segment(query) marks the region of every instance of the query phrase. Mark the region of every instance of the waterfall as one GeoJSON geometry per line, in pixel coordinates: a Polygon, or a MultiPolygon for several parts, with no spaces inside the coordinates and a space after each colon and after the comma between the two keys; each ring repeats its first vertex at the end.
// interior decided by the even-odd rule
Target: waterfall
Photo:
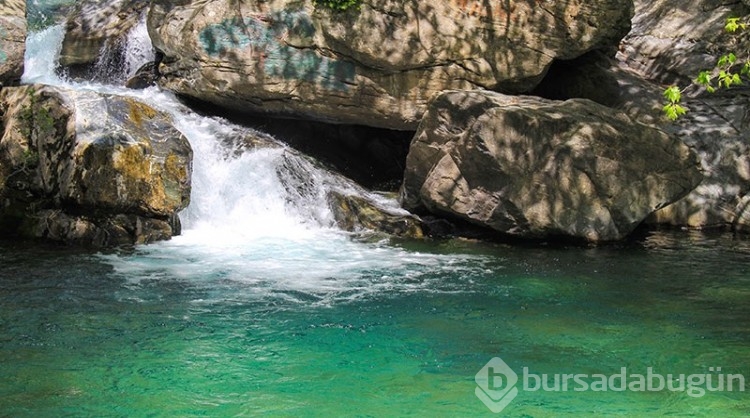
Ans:
{"type": "MultiPolygon", "coordinates": [[[[23,83],[44,83],[69,88],[81,88],[134,97],[172,115],[175,125],[188,139],[194,151],[191,205],[180,214],[186,235],[194,229],[211,232],[226,241],[227,237],[294,236],[311,229],[329,229],[334,222],[325,198],[327,188],[347,189],[351,187],[298,153],[265,134],[232,124],[223,119],[200,116],[182,105],[172,94],[153,87],[142,91],[127,89],[118,86],[68,80],[56,74],[57,58],[64,33],[62,24],[31,35],[27,41],[26,71],[22,79],[23,83]],[[241,148],[242,139],[249,136],[262,137],[274,146],[253,150],[232,149],[228,144],[241,148]]],[[[150,41],[144,23],[132,29],[126,53],[131,71],[150,58],[150,41]]]]}
{"type": "Polygon", "coordinates": [[[50,26],[39,32],[33,32],[29,34],[26,44],[24,70],[21,81],[25,84],[42,83],[42,84],[61,85],[65,83],[56,73],[59,55],[62,47],[62,42],[65,32],[64,24],[50,26]]]}
{"type": "Polygon", "coordinates": [[[147,31],[146,16],[145,12],[136,25],[129,30],[124,39],[116,42],[106,42],[100,51],[98,59],[94,66],[95,78],[113,84],[122,85],[144,65],[153,61],[155,56],[150,38],[147,31]]]}
{"type": "Polygon", "coordinates": [[[138,23],[128,32],[127,41],[123,51],[124,59],[123,73],[121,79],[124,81],[131,77],[144,65],[150,62],[154,61],[155,55],[150,37],[148,33],[146,19],[145,12],[138,23]]]}
{"type": "MultiPolygon", "coordinates": [[[[326,197],[329,191],[363,194],[396,212],[399,208],[394,200],[379,197],[336,175],[266,134],[233,124],[221,118],[199,115],[180,103],[173,94],[154,87],[143,90],[131,90],[121,86],[68,80],[56,74],[57,58],[64,33],[62,26],[53,26],[29,36],[27,41],[26,72],[21,80],[25,83],[44,83],[72,89],[85,89],[133,97],[172,115],[174,126],[187,137],[194,151],[191,204],[179,214],[183,224],[182,234],[171,240],[139,247],[135,255],[101,255],[121,276],[137,285],[144,279],[183,279],[191,282],[220,285],[227,280],[248,286],[253,296],[277,298],[303,303],[328,304],[336,301],[357,299],[381,292],[441,289],[441,271],[455,273],[482,265],[476,257],[417,253],[391,246],[387,241],[363,242],[336,228],[326,197]],[[270,146],[255,148],[245,145],[245,138],[262,137],[270,146]]],[[[144,32],[134,28],[135,39],[129,43],[127,56],[134,56],[133,63],[143,59],[144,32]]]]}

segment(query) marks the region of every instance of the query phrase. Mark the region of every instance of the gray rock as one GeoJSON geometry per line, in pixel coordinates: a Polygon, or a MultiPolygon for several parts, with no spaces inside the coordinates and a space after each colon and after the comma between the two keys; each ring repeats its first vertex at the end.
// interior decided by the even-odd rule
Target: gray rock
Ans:
{"type": "Polygon", "coordinates": [[[747,140],[750,136],[750,94],[747,89],[734,89],[710,94],[690,84],[700,71],[712,68],[720,55],[730,50],[750,50],[749,37],[740,38],[739,45],[734,37],[725,33],[723,29],[727,17],[746,15],[750,10],[737,2],[722,2],[707,0],[691,0],[676,7],[674,2],[637,0],[633,29],[623,41],[621,51],[617,56],[621,68],[611,68],[620,82],[621,92],[614,106],[638,120],[675,134],[695,151],[700,158],[704,179],[699,186],[682,199],[658,211],[647,219],[649,223],[696,228],[721,227],[733,227],[737,230],[748,230],[747,202],[750,197],[750,146],[747,140]],[[688,109],[688,114],[676,122],[668,122],[662,115],[664,83],[674,83],[685,90],[683,105],[688,109]],[[648,83],[649,79],[661,84],[648,83]]]}
{"type": "Polygon", "coordinates": [[[22,221],[20,229],[27,236],[47,239],[53,241],[63,242],[67,244],[81,246],[104,247],[141,244],[170,239],[176,232],[174,221],[179,222],[179,218],[175,217],[173,221],[145,217],[131,214],[122,214],[102,216],[70,215],[60,210],[41,210],[32,217],[27,217],[22,221]]]}
{"type": "Polygon", "coordinates": [[[368,199],[365,195],[357,194],[345,194],[337,191],[333,191],[328,194],[329,203],[338,227],[348,231],[359,232],[364,231],[375,231],[401,237],[416,238],[423,238],[424,234],[420,219],[403,211],[396,211],[379,205],[372,199],[368,199]]]}
{"type": "Polygon", "coordinates": [[[281,162],[276,168],[276,175],[286,191],[285,199],[292,205],[303,211],[306,218],[314,219],[323,224],[331,223],[344,230],[359,233],[373,233],[414,238],[421,238],[423,234],[420,219],[399,207],[395,199],[389,199],[380,194],[370,192],[348,178],[328,169],[317,161],[305,156],[290,148],[284,147],[281,162]],[[329,219],[328,212],[322,213],[312,205],[308,204],[313,201],[322,201],[326,203],[332,219],[329,219]]]}
{"type": "Polygon", "coordinates": [[[676,83],[687,86],[701,70],[713,68],[719,56],[730,50],[730,35],[726,34],[723,28],[728,17],[747,15],[748,9],[738,2],[729,2],[717,0],[687,0],[679,2],[660,0],[635,0],[635,12],[630,33],[623,39],[618,56],[624,65],[647,79],[661,83],[676,83]]]}
{"type": "Polygon", "coordinates": [[[192,150],[185,137],[172,126],[169,116],[131,98],[38,85],[2,89],[0,100],[4,108],[2,137],[0,144],[0,217],[5,219],[6,233],[44,237],[105,245],[122,243],[127,236],[132,244],[167,238],[176,232],[175,214],[189,204],[192,150]]]}
{"type": "Polygon", "coordinates": [[[119,76],[126,64],[126,58],[124,54],[128,35],[144,16],[148,5],[148,1],[138,0],[85,0],[76,3],[75,7],[68,15],[65,27],[65,33],[59,58],[59,64],[67,70],[69,77],[103,80],[119,76]]]}
{"type": "Polygon", "coordinates": [[[25,41],[27,34],[26,9],[26,2],[22,0],[4,0],[0,5],[0,86],[14,85],[19,83],[24,70],[25,41]]]}
{"type": "Polygon", "coordinates": [[[696,152],[700,159],[705,178],[696,189],[679,201],[655,213],[648,221],[653,223],[695,228],[721,227],[730,226],[736,229],[748,230],[747,200],[750,196],[750,108],[750,90],[721,91],[715,94],[687,100],[685,106],[690,110],[684,117],[674,123],[667,124],[664,129],[673,132],[696,152]]]}
{"type": "Polygon", "coordinates": [[[453,216],[503,233],[526,238],[541,238],[559,236],[578,238],[593,242],[623,239],[650,214],[689,193],[702,179],[695,154],[680,141],[660,130],[634,122],[624,114],[583,99],[560,102],[525,96],[506,96],[498,93],[475,91],[447,91],[433,101],[414,138],[408,157],[401,197],[404,208],[411,210],[427,210],[435,214],[453,216]]]}
{"type": "Polygon", "coordinates": [[[187,1],[152,1],[148,19],[149,32],[156,48],[165,55],[160,69],[162,86],[173,91],[232,109],[307,117],[323,121],[358,124],[402,130],[415,129],[431,97],[441,90],[485,88],[516,92],[530,91],[542,78],[554,59],[569,60],[595,49],[612,50],[629,29],[632,10],[632,0],[610,0],[551,2],[490,2],[475,0],[402,1],[388,0],[363,0],[359,8],[336,13],[309,0],[187,1]]]}

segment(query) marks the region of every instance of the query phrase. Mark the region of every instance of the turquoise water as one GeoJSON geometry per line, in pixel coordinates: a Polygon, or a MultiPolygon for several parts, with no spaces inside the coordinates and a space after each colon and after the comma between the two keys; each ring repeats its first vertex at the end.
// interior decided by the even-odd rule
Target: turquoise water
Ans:
{"type": "MultiPolygon", "coordinates": [[[[6,243],[0,245],[0,416],[493,416],[475,394],[475,375],[492,357],[501,357],[519,376],[524,367],[536,374],[576,373],[613,375],[625,367],[632,373],[703,373],[720,366],[723,373],[750,375],[750,241],[726,234],[708,235],[691,232],[653,233],[627,244],[594,248],[484,244],[468,241],[419,242],[362,240],[334,232],[296,240],[261,238],[250,244],[202,247],[188,238],[106,254],[6,243]]],[[[708,392],[695,398],[682,391],[522,391],[499,416],[750,416],[750,395],[739,391],[708,392]]]]}
{"type": "MultiPolygon", "coordinates": [[[[324,198],[331,189],[350,191],[351,187],[285,147],[235,154],[219,144],[247,132],[222,120],[195,115],[166,93],[153,88],[144,92],[61,79],[54,72],[64,28],[57,26],[29,35],[24,80],[135,97],[171,114],[178,129],[189,139],[194,151],[191,205],[181,215],[185,234],[167,242],[107,253],[87,252],[36,244],[0,243],[0,417],[273,416],[506,416],[514,417],[585,416],[750,416],[750,397],[746,391],[711,391],[694,398],[685,390],[567,391],[525,390],[523,369],[534,375],[616,375],[624,366],[630,374],[645,374],[649,368],[664,375],[750,375],[750,238],[691,232],[658,232],[625,244],[598,247],[514,246],[458,240],[417,242],[348,235],[330,228],[332,216],[324,198]],[[494,415],[475,394],[475,375],[497,356],[519,375],[518,394],[499,415],[494,415]]],[[[127,43],[137,62],[148,43],[147,34],[127,43]]]]}

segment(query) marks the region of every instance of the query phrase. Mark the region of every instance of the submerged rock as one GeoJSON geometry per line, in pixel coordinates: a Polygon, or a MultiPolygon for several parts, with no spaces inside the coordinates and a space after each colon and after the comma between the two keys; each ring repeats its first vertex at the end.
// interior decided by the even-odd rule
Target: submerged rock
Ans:
{"type": "Polygon", "coordinates": [[[24,64],[25,44],[27,33],[26,8],[26,2],[22,0],[5,0],[0,3],[0,86],[14,85],[19,83],[24,71],[24,64]]]}
{"type": "Polygon", "coordinates": [[[148,242],[168,238],[179,231],[176,213],[189,204],[192,150],[185,137],[173,127],[169,116],[131,98],[38,85],[4,89],[0,94],[0,101],[6,110],[3,116],[3,135],[0,141],[0,222],[5,233],[46,238],[68,242],[101,245],[148,242]]]}
{"type": "Polygon", "coordinates": [[[633,9],[632,0],[610,0],[551,2],[497,2],[454,0],[422,1],[362,0],[361,5],[340,13],[311,0],[179,1],[158,0],[151,2],[148,24],[154,47],[165,55],[160,69],[162,86],[181,94],[236,110],[303,116],[323,121],[357,124],[401,130],[415,130],[431,96],[442,90],[484,88],[515,92],[528,92],[539,82],[555,59],[569,60],[595,49],[613,50],[629,29],[633,9]]]}
{"type": "Polygon", "coordinates": [[[408,157],[401,197],[403,205],[410,210],[427,210],[435,214],[452,216],[507,234],[526,238],[569,237],[595,242],[623,239],[651,213],[684,196],[699,184],[702,179],[695,154],[681,142],[660,130],[636,123],[625,115],[587,100],[579,99],[560,102],[525,96],[510,96],[489,92],[447,91],[438,96],[431,105],[414,138],[408,157]]]}

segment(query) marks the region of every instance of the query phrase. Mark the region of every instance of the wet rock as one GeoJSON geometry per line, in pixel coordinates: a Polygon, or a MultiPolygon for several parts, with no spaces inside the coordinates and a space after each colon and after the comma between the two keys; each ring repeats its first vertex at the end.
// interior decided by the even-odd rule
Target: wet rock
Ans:
{"type": "Polygon", "coordinates": [[[4,220],[5,233],[27,235],[77,243],[83,242],[101,245],[148,242],[169,237],[176,232],[175,214],[189,204],[192,150],[184,136],[172,126],[169,116],[131,98],[38,85],[4,89],[0,94],[0,101],[7,110],[3,116],[3,134],[0,144],[0,216],[4,220]]]}
{"type": "Polygon", "coordinates": [[[346,231],[360,231],[365,230],[376,231],[396,236],[414,238],[423,238],[424,235],[419,218],[404,211],[400,211],[379,205],[373,199],[368,199],[361,195],[348,194],[332,191],[328,196],[331,208],[338,226],[346,231]]]}
{"type": "Polygon", "coordinates": [[[151,62],[146,64],[137,70],[135,74],[126,81],[125,86],[132,89],[144,89],[156,85],[158,77],[158,64],[155,62],[151,62]]]}
{"type": "Polygon", "coordinates": [[[526,238],[567,237],[596,242],[622,239],[635,229],[649,214],[684,196],[699,184],[702,179],[695,154],[680,141],[662,131],[634,122],[625,115],[587,100],[552,101],[528,96],[510,96],[489,92],[447,91],[438,96],[429,108],[412,143],[408,157],[401,199],[405,209],[455,217],[505,234],[526,238]]]}
{"type": "Polygon", "coordinates": [[[140,0],[86,0],[78,2],[68,16],[65,28],[65,33],[59,58],[59,63],[72,78],[107,80],[122,73],[127,63],[124,49],[131,31],[144,17],[149,2],[140,0]]]}
{"type": "Polygon", "coordinates": [[[64,242],[71,245],[101,247],[141,244],[162,240],[167,240],[171,238],[175,230],[173,224],[166,220],[150,218],[132,214],[124,214],[97,216],[83,215],[70,215],[58,210],[42,210],[30,217],[26,217],[22,222],[20,229],[25,236],[43,238],[54,241],[64,242]]]}
{"type": "Polygon", "coordinates": [[[285,190],[285,199],[294,212],[306,219],[314,220],[322,225],[336,226],[344,230],[359,233],[378,233],[396,236],[418,238],[423,236],[420,219],[399,207],[397,201],[378,193],[370,192],[348,178],[323,166],[320,162],[305,156],[287,146],[273,150],[279,153],[279,162],[275,169],[278,180],[285,190]],[[310,204],[317,201],[323,204],[310,204]]]}

